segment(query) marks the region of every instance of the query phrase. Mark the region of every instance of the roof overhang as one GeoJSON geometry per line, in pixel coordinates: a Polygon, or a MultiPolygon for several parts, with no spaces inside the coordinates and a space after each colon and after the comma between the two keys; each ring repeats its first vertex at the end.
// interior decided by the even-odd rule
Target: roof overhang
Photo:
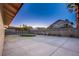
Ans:
{"type": "Polygon", "coordinates": [[[5,3],[1,4],[3,8],[2,11],[3,11],[2,14],[4,26],[9,26],[9,25],[18,12],[23,4],[21,3],[5,3]]]}

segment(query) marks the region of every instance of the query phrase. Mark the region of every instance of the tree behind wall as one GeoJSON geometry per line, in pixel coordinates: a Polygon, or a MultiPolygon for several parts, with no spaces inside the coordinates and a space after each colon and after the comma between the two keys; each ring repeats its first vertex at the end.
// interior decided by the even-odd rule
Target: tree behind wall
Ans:
{"type": "Polygon", "coordinates": [[[76,31],[79,32],[79,3],[69,3],[67,7],[68,7],[69,11],[71,12],[75,11],[76,13],[76,31]]]}

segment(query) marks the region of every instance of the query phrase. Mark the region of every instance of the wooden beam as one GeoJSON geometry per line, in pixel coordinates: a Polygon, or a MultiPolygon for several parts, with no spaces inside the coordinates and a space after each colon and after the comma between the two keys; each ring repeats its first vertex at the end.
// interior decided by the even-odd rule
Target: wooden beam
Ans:
{"type": "Polygon", "coordinates": [[[4,12],[6,15],[10,15],[12,17],[16,16],[15,15],[15,14],[5,8],[4,11],[4,12]]]}
{"type": "Polygon", "coordinates": [[[17,10],[18,9],[16,9],[10,5],[8,4],[6,4],[4,5],[7,10],[14,14],[16,14],[17,10]]]}
{"type": "MultiPolygon", "coordinates": [[[[9,15],[7,15],[5,16],[12,19],[13,17],[9,15]]],[[[9,20],[8,19],[8,21],[9,21],[9,20]]]]}
{"type": "Polygon", "coordinates": [[[5,25],[9,25],[9,24],[12,19],[13,18],[11,18],[7,16],[6,15],[7,22],[6,20],[5,25]]]}
{"type": "Polygon", "coordinates": [[[21,3],[14,3],[16,4],[9,3],[9,6],[10,4],[13,8],[18,9],[20,7],[21,3]]]}

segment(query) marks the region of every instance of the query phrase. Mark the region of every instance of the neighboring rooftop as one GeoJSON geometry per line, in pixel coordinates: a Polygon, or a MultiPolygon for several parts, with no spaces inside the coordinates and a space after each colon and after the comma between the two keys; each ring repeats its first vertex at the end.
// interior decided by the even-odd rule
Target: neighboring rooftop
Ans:
{"type": "Polygon", "coordinates": [[[67,20],[62,20],[60,19],[58,20],[49,26],[48,28],[65,28],[68,23],[68,26],[73,27],[72,24],[74,24],[66,19],[67,20]]]}

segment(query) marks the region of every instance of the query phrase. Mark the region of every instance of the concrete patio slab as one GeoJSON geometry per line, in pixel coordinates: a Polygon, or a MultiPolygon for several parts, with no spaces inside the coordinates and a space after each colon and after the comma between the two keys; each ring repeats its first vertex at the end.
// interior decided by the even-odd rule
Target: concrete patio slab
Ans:
{"type": "Polygon", "coordinates": [[[77,38],[63,37],[49,36],[42,35],[38,35],[34,37],[24,37],[13,35],[8,35],[10,36],[6,36],[4,47],[3,54],[3,56],[79,56],[79,45],[78,47],[79,43],[79,39],[77,38]]]}
{"type": "Polygon", "coordinates": [[[76,52],[79,52],[79,38],[74,38],[76,39],[73,38],[71,39],[62,46],[62,47],[72,50],[76,52]]]}
{"type": "Polygon", "coordinates": [[[33,38],[33,40],[40,42],[46,43],[52,45],[59,47],[60,46],[70,38],[65,37],[61,37],[53,36],[47,36],[43,35],[41,36],[37,37],[39,36],[33,38]],[[38,39],[37,40],[37,38],[38,38],[38,39]]]}
{"type": "Polygon", "coordinates": [[[32,45],[26,48],[27,47],[22,47],[29,52],[28,53],[28,55],[35,56],[47,56],[54,52],[54,51],[58,48],[44,43],[38,43],[34,45],[32,45]],[[28,48],[28,50],[26,49],[28,48]]]}
{"type": "MultiPolygon", "coordinates": [[[[4,49],[4,54],[3,55],[17,56],[23,55],[22,56],[28,55],[26,56],[31,56],[35,55],[36,56],[44,56],[49,55],[54,52],[54,51],[58,48],[44,43],[35,42],[37,43],[33,42],[35,43],[33,43],[29,41],[27,42],[31,43],[29,45],[25,44],[21,45],[21,41],[19,46],[19,44],[17,44],[18,47],[15,46],[12,48],[7,47],[10,49],[4,49]]],[[[10,47],[11,47],[11,46],[10,45],[10,47]]]]}
{"type": "Polygon", "coordinates": [[[66,49],[62,48],[60,48],[53,54],[51,55],[54,56],[79,56],[79,53],[66,49]]]}

